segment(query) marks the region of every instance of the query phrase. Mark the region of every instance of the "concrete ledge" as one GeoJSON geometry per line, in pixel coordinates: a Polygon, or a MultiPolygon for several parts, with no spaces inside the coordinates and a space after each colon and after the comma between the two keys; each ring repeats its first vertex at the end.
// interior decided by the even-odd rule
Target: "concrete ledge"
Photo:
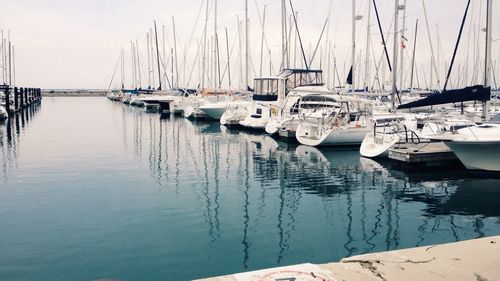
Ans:
{"type": "Polygon", "coordinates": [[[453,243],[436,245],[355,256],[343,259],[339,262],[319,265],[307,264],[276,268],[205,279],[205,281],[226,281],[277,280],[362,280],[461,280],[500,280],[500,236],[490,237],[453,243]]]}

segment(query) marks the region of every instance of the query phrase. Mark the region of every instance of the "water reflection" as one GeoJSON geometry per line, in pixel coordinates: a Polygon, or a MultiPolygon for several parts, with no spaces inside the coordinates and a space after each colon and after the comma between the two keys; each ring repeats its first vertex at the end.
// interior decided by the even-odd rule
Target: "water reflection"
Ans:
{"type": "Polygon", "coordinates": [[[23,133],[30,125],[31,122],[40,109],[40,103],[36,103],[31,106],[23,109],[12,115],[8,119],[0,121],[0,156],[1,170],[0,179],[8,180],[11,168],[17,166],[17,158],[18,148],[21,142],[23,133]]]}
{"type": "MultiPolygon", "coordinates": [[[[240,212],[242,266],[247,269],[257,262],[260,240],[274,241],[274,249],[266,249],[273,253],[271,265],[295,260],[299,240],[304,238],[304,215],[317,216],[314,220],[321,224],[322,238],[331,240],[332,249],[324,255],[332,259],[378,250],[387,250],[485,236],[485,229],[491,233],[499,233],[498,220],[500,209],[498,204],[500,180],[494,179],[468,178],[466,174],[453,171],[424,171],[409,173],[395,169],[388,164],[360,158],[357,150],[321,149],[280,142],[270,137],[250,132],[229,130],[215,122],[193,122],[177,117],[160,118],[140,112],[144,116],[134,123],[135,152],[148,151],[152,175],[165,188],[185,186],[186,177],[192,176],[195,182],[190,187],[194,190],[200,211],[204,216],[208,235],[215,244],[224,234],[223,225],[226,220],[221,217],[221,210],[229,209],[233,212],[240,212]],[[220,193],[238,190],[240,194],[239,208],[226,207],[220,193]],[[147,119],[147,129],[137,124],[147,119]],[[265,233],[265,239],[259,232],[265,233]]],[[[138,112],[133,109],[127,109],[136,117],[138,112]]]]}
{"type": "MultiPolygon", "coordinates": [[[[247,270],[305,262],[322,263],[361,253],[455,241],[490,235],[500,234],[499,179],[471,177],[463,171],[406,171],[387,163],[361,158],[356,150],[321,149],[280,142],[270,137],[246,131],[230,130],[213,122],[192,122],[181,117],[148,114],[139,109],[100,99],[44,99],[43,111],[36,113],[37,108],[22,112],[0,127],[0,193],[0,216],[5,227],[0,231],[1,257],[6,264],[2,276],[40,256],[44,256],[38,267],[34,266],[29,279],[54,280],[53,273],[85,267],[103,277],[122,271],[124,280],[141,279],[145,274],[158,273],[152,279],[186,280],[247,270]],[[26,245],[28,255],[20,256],[18,246],[26,245]],[[40,149],[40,143],[51,144],[49,149],[40,149]],[[45,278],[35,278],[42,274],[46,267],[45,278]],[[44,218],[34,220],[33,214],[44,218]],[[63,258],[69,264],[57,262],[63,258]]],[[[96,279],[82,271],[81,280],[96,279]]]]}

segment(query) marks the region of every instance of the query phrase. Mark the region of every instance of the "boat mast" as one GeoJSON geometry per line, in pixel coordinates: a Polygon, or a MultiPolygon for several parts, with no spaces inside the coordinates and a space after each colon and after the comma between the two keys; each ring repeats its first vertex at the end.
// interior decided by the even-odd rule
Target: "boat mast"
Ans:
{"type": "Polygon", "coordinates": [[[231,88],[231,77],[230,60],[230,55],[228,39],[228,35],[227,28],[225,28],[226,40],[226,51],[227,59],[228,77],[228,86],[230,90],[231,88]]]}
{"type": "Polygon", "coordinates": [[[249,28],[248,9],[248,0],[245,0],[245,83],[244,88],[245,86],[245,92],[248,88],[249,76],[249,28]]]}
{"type": "MultiPolygon", "coordinates": [[[[174,47],[175,65],[176,76],[175,85],[173,80],[172,83],[174,87],[178,87],[179,85],[179,79],[178,62],[177,47],[176,36],[175,21],[173,15],[172,18],[172,27],[173,31],[174,47]]],[[[155,27],[155,31],[156,33],[156,29],[155,27]]],[[[161,87],[161,84],[160,85],[161,87]]]]}
{"type": "Polygon", "coordinates": [[[351,88],[351,92],[353,92],[354,94],[355,88],[355,56],[356,52],[355,39],[356,17],[355,12],[356,4],[356,0],[352,0],[352,40],[351,61],[351,88]]]}
{"type": "Polygon", "coordinates": [[[150,89],[151,85],[151,61],[150,44],[149,45],[150,41],[149,35],[150,36],[149,32],[146,33],[147,49],[147,56],[148,62],[147,66],[148,70],[148,86],[150,89]]]}
{"type": "Polygon", "coordinates": [[[3,29],[1,32],[1,45],[0,54],[2,62],[2,81],[4,85],[5,83],[5,67],[4,54],[4,46],[3,29]]]}
{"type": "Polygon", "coordinates": [[[163,73],[162,77],[165,78],[166,76],[167,80],[167,84],[168,83],[170,88],[173,89],[173,86],[168,82],[167,69],[167,61],[166,50],[166,46],[165,37],[166,39],[165,30],[165,25],[162,25],[162,65],[163,73]]]}
{"type": "Polygon", "coordinates": [[[404,53],[405,45],[406,37],[405,39],[406,19],[406,0],[403,1],[402,9],[403,11],[402,22],[401,37],[400,35],[401,40],[400,53],[399,82],[399,87],[400,91],[403,91],[403,79],[404,59],[404,53]]]}
{"type": "Polygon", "coordinates": [[[121,88],[123,91],[124,87],[124,82],[125,78],[124,65],[125,64],[124,59],[124,49],[122,46],[121,53],[121,60],[120,58],[121,62],[121,88]]]}
{"type": "Polygon", "coordinates": [[[137,54],[136,56],[137,60],[138,78],[138,84],[140,89],[142,86],[141,68],[140,57],[139,52],[139,48],[138,41],[136,38],[136,44],[135,42],[136,48],[135,50],[137,54]]]}
{"type": "Polygon", "coordinates": [[[417,41],[418,23],[418,18],[416,21],[414,38],[413,47],[412,64],[411,68],[410,83],[410,89],[409,87],[410,93],[411,93],[413,86],[413,78],[415,65],[415,61],[416,45],[417,41]]]}
{"type": "Polygon", "coordinates": [[[131,53],[131,62],[132,78],[132,82],[131,86],[132,88],[136,88],[136,77],[135,60],[135,53],[133,43],[133,41],[130,41],[131,53]]]}
{"type": "Polygon", "coordinates": [[[266,9],[266,5],[264,5],[263,10],[263,16],[261,24],[262,34],[261,32],[261,37],[260,56],[260,61],[259,76],[263,77],[262,76],[262,72],[263,56],[264,37],[265,33],[265,23],[266,9]]]}
{"type": "MultiPolygon", "coordinates": [[[[424,13],[424,17],[426,25],[427,33],[431,51],[431,70],[430,79],[431,83],[430,87],[432,88],[433,87],[432,82],[432,72],[433,70],[436,75],[437,78],[438,73],[434,54],[434,50],[430,33],[427,15],[426,8],[424,0],[421,0],[422,4],[424,13]]],[[[440,85],[438,78],[437,79],[438,89],[440,85]]]]}
{"type": "Polygon", "coordinates": [[[206,13],[204,29],[203,38],[203,45],[202,64],[202,71],[201,88],[202,90],[205,86],[205,81],[206,61],[206,49],[207,25],[209,13],[209,0],[205,0],[206,2],[206,13]]]}
{"type": "MultiPolygon", "coordinates": [[[[492,37],[491,39],[492,33],[492,0],[487,0],[486,25],[486,29],[485,64],[485,68],[484,87],[490,87],[491,81],[491,51],[492,37]]],[[[483,107],[482,118],[488,121],[489,119],[490,104],[489,101],[483,101],[483,107]]]]}
{"type": "Polygon", "coordinates": [[[219,88],[219,85],[217,77],[218,62],[217,57],[218,42],[217,39],[217,0],[214,0],[214,36],[213,61],[213,79],[214,87],[215,89],[219,88]]]}
{"type": "Polygon", "coordinates": [[[10,31],[9,29],[8,36],[8,67],[9,81],[9,85],[12,85],[12,61],[11,46],[10,35],[10,31]]]}
{"type": "Polygon", "coordinates": [[[398,37],[397,35],[398,31],[399,9],[399,0],[395,0],[395,5],[394,26],[394,30],[393,51],[393,59],[392,80],[392,86],[391,105],[391,109],[394,110],[395,108],[395,99],[397,92],[397,68],[398,54],[397,50],[398,44],[398,37]]]}
{"type": "Polygon", "coordinates": [[[369,63],[370,57],[370,31],[371,11],[371,1],[368,1],[367,22],[367,30],[366,45],[366,49],[365,58],[366,56],[365,65],[365,91],[368,91],[369,85],[369,81],[370,61],[369,63]]]}
{"type": "Polygon", "coordinates": [[[16,84],[16,79],[15,62],[15,45],[12,45],[12,70],[13,84],[11,85],[15,86],[16,84]]]}
{"type": "Polygon", "coordinates": [[[155,78],[154,80],[155,74],[155,66],[154,68],[155,62],[154,42],[153,35],[153,28],[150,28],[149,31],[150,36],[149,37],[149,46],[150,56],[151,74],[151,87],[152,89],[156,88],[155,83],[155,78]]]}
{"type": "Polygon", "coordinates": [[[282,65],[281,69],[283,69],[287,68],[286,53],[286,48],[285,44],[286,40],[286,16],[287,18],[286,11],[286,7],[285,0],[282,0],[281,2],[282,8],[281,6],[282,11],[281,15],[282,35],[282,40],[281,45],[282,51],[281,49],[282,55],[282,65]]]}
{"type": "Polygon", "coordinates": [[[160,59],[158,43],[158,39],[157,30],[156,21],[154,21],[155,38],[156,48],[157,62],[158,76],[159,82],[159,86],[158,90],[161,90],[162,88],[161,76],[160,67],[160,59]]]}

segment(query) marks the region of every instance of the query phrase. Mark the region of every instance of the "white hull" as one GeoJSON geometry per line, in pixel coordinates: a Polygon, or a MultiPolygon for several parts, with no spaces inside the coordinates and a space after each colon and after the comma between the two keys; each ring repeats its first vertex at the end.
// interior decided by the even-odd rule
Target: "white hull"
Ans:
{"type": "Polygon", "coordinates": [[[378,157],[383,158],[387,158],[389,153],[389,149],[395,145],[401,138],[396,134],[377,134],[375,135],[371,132],[366,135],[361,144],[360,151],[361,156],[369,158],[374,158],[378,157]]]}
{"type": "Polygon", "coordinates": [[[280,128],[281,128],[287,123],[288,119],[284,120],[278,119],[272,119],[266,124],[265,129],[266,133],[273,135],[278,133],[280,128]]]}
{"type": "Polygon", "coordinates": [[[200,107],[200,111],[201,110],[206,114],[212,118],[216,120],[220,120],[220,119],[226,110],[226,106],[224,105],[219,105],[215,106],[215,104],[212,104],[208,105],[200,107]]]}
{"type": "Polygon", "coordinates": [[[297,115],[283,120],[272,120],[268,122],[265,129],[267,134],[273,135],[282,132],[280,131],[285,131],[296,132],[299,124],[300,124],[300,121],[297,115]]]}
{"type": "Polygon", "coordinates": [[[270,118],[271,112],[269,106],[275,103],[271,103],[263,105],[255,103],[251,106],[247,116],[241,121],[238,123],[242,126],[251,129],[264,130],[267,123],[272,119],[270,118]]]}
{"type": "Polygon", "coordinates": [[[299,143],[310,146],[336,146],[359,145],[361,144],[366,135],[370,130],[366,127],[333,127],[327,130],[322,130],[316,126],[300,124],[297,129],[296,136],[299,143]]]}
{"type": "Polygon", "coordinates": [[[500,149],[500,141],[467,141],[456,140],[444,142],[454,153],[467,169],[472,170],[489,171],[500,172],[500,159],[499,155],[500,149]]]}
{"type": "Polygon", "coordinates": [[[256,118],[248,117],[243,120],[239,122],[240,125],[247,128],[251,129],[260,130],[264,130],[268,120],[270,119],[266,118],[256,118]]]}
{"type": "Polygon", "coordinates": [[[240,121],[244,120],[248,113],[248,108],[251,103],[247,101],[242,102],[234,103],[229,106],[228,107],[223,114],[220,119],[220,123],[223,125],[239,125],[240,121]]]}
{"type": "Polygon", "coordinates": [[[140,107],[144,106],[144,101],[143,103],[142,99],[138,98],[135,98],[130,101],[130,105],[134,106],[138,106],[140,107]]]}
{"type": "Polygon", "coordinates": [[[184,110],[184,117],[190,119],[195,119],[208,118],[209,116],[204,112],[197,107],[190,106],[186,106],[186,107],[184,110]]]}
{"type": "Polygon", "coordinates": [[[8,114],[5,108],[6,107],[0,106],[0,119],[6,119],[8,118],[8,114]]]}
{"type": "Polygon", "coordinates": [[[214,119],[219,121],[229,107],[248,104],[248,102],[239,100],[237,101],[226,101],[213,103],[209,103],[201,106],[199,108],[209,116],[214,119]]]}

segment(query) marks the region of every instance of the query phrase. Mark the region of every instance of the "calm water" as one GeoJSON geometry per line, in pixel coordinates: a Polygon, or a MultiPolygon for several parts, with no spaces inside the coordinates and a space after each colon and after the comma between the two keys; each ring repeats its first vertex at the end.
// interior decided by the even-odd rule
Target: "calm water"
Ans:
{"type": "Polygon", "coordinates": [[[92,280],[102,278],[118,278],[124,280],[185,280],[276,266],[308,262],[319,263],[331,262],[350,255],[453,241],[500,234],[500,179],[470,178],[464,170],[406,173],[392,169],[389,165],[359,158],[357,150],[318,149],[281,143],[267,136],[228,130],[217,123],[192,122],[181,118],[164,118],[100,98],[45,98],[40,106],[25,112],[0,126],[0,280],[92,280]]]}

